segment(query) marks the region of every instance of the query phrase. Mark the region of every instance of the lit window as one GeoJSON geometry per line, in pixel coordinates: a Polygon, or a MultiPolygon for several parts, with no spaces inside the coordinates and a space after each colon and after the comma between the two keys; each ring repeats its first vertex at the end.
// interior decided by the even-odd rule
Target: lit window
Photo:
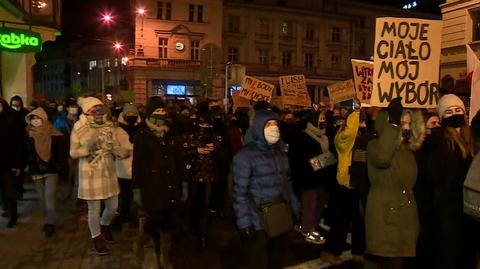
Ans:
{"type": "Polygon", "coordinates": [[[116,58],[114,60],[114,67],[118,67],[119,60],[120,59],[116,58]]]}
{"type": "Polygon", "coordinates": [[[291,36],[292,34],[292,24],[291,22],[287,22],[285,21],[281,23],[281,34],[285,36],[291,36]]]}
{"type": "Polygon", "coordinates": [[[91,70],[96,67],[97,67],[97,63],[94,59],[93,61],[89,61],[89,70],[91,70]]]}
{"type": "Polygon", "coordinates": [[[234,47],[229,47],[228,50],[228,61],[232,63],[236,63],[238,62],[239,50],[238,48],[234,47]]]}
{"type": "Polygon", "coordinates": [[[259,62],[260,64],[264,64],[264,65],[268,64],[269,51],[266,49],[260,49],[259,52],[259,62]]]}

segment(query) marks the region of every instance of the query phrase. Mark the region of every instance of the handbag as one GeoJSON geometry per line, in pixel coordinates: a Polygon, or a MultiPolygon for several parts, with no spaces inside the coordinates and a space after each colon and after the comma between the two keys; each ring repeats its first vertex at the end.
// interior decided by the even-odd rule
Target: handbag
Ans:
{"type": "Polygon", "coordinates": [[[464,183],[463,192],[463,203],[464,213],[468,215],[474,219],[480,222],[480,175],[478,170],[480,169],[480,155],[477,154],[470,166],[466,179],[464,183]]]}
{"type": "Polygon", "coordinates": [[[279,167],[283,170],[282,177],[282,187],[284,199],[262,202],[258,208],[255,203],[255,202],[250,195],[250,203],[252,207],[259,217],[264,229],[266,233],[269,238],[274,238],[285,234],[291,231],[294,224],[292,215],[292,211],[290,206],[288,179],[287,173],[281,160],[276,160],[278,168],[279,167]]]}

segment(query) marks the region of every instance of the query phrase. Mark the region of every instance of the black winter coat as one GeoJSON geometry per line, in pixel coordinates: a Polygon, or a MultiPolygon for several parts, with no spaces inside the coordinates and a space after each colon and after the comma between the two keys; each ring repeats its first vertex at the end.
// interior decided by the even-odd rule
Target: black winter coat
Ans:
{"type": "Polygon", "coordinates": [[[174,137],[171,131],[166,134],[164,138],[157,137],[148,127],[144,126],[136,133],[134,144],[132,172],[133,187],[141,190],[143,206],[147,211],[153,211],[173,208],[180,202],[181,194],[181,184],[184,180],[185,172],[185,163],[182,154],[182,147],[174,137]]]}
{"type": "Polygon", "coordinates": [[[68,157],[68,153],[66,140],[64,135],[60,136],[52,136],[52,144],[51,149],[52,153],[50,161],[46,162],[41,159],[36,152],[34,138],[27,136],[25,141],[26,151],[27,163],[29,174],[34,175],[55,174],[59,174],[59,178],[65,178],[68,174],[68,165],[67,161],[68,157]]]}
{"type": "Polygon", "coordinates": [[[21,169],[23,167],[22,163],[23,153],[23,141],[22,130],[24,119],[21,123],[17,121],[14,113],[8,106],[7,102],[2,102],[3,106],[3,110],[0,114],[0,147],[1,151],[0,156],[0,170],[9,170],[13,168],[21,169]]]}
{"type": "MultiPolygon", "coordinates": [[[[305,189],[309,189],[321,187],[329,187],[336,182],[336,174],[337,166],[333,165],[317,171],[314,171],[309,162],[310,159],[323,153],[321,146],[317,141],[304,132],[300,133],[296,139],[289,144],[289,157],[293,181],[296,188],[305,189]]],[[[332,143],[329,143],[330,152],[334,153],[335,149],[332,143]]]]}
{"type": "Polygon", "coordinates": [[[439,269],[466,268],[462,264],[465,260],[463,255],[466,253],[463,248],[463,240],[465,233],[463,207],[463,184],[471,162],[473,157],[463,158],[460,149],[456,146],[454,150],[449,149],[445,135],[445,129],[437,138],[432,138],[431,144],[425,153],[424,166],[425,171],[421,171],[421,181],[429,187],[424,189],[425,193],[420,202],[422,206],[430,212],[422,212],[429,215],[430,223],[422,223],[422,225],[427,225],[430,234],[429,238],[436,241],[433,247],[433,253],[429,260],[433,263],[427,267],[439,269]]]}

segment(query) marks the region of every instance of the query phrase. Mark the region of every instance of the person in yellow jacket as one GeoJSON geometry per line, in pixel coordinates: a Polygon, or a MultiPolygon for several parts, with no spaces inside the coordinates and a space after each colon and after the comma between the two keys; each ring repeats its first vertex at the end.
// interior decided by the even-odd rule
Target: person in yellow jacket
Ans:
{"type": "MultiPolygon", "coordinates": [[[[344,262],[340,257],[346,243],[346,238],[350,225],[357,227],[355,220],[361,219],[359,208],[359,198],[350,185],[350,167],[352,160],[352,153],[357,136],[360,124],[360,107],[358,103],[354,101],[354,109],[347,117],[345,124],[340,129],[335,136],[334,142],[338,157],[337,176],[336,174],[337,183],[330,198],[329,205],[331,209],[330,229],[326,237],[325,251],[321,254],[321,259],[334,265],[338,265],[344,262]]],[[[352,252],[355,261],[362,262],[364,250],[364,239],[357,237],[357,234],[362,236],[365,233],[352,233],[352,252]]]]}

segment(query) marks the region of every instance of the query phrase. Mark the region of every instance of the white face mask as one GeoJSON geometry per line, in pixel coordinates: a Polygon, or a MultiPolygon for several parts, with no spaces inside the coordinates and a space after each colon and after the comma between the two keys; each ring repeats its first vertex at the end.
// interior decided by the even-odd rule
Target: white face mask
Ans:
{"type": "Polygon", "coordinates": [[[264,128],[264,133],[265,139],[269,145],[272,145],[277,143],[280,139],[280,131],[278,126],[271,126],[264,128]]]}
{"type": "Polygon", "coordinates": [[[68,113],[72,115],[77,115],[78,113],[78,108],[76,107],[71,107],[67,108],[68,113]]]}
{"type": "Polygon", "coordinates": [[[38,127],[42,126],[43,122],[42,119],[32,119],[30,122],[33,127],[38,127]]]}
{"type": "Polygon", "coordinates": [[[58,106],[57,109],[58,112],[62,112],[64,108],[63,106],[58,106]]]}

